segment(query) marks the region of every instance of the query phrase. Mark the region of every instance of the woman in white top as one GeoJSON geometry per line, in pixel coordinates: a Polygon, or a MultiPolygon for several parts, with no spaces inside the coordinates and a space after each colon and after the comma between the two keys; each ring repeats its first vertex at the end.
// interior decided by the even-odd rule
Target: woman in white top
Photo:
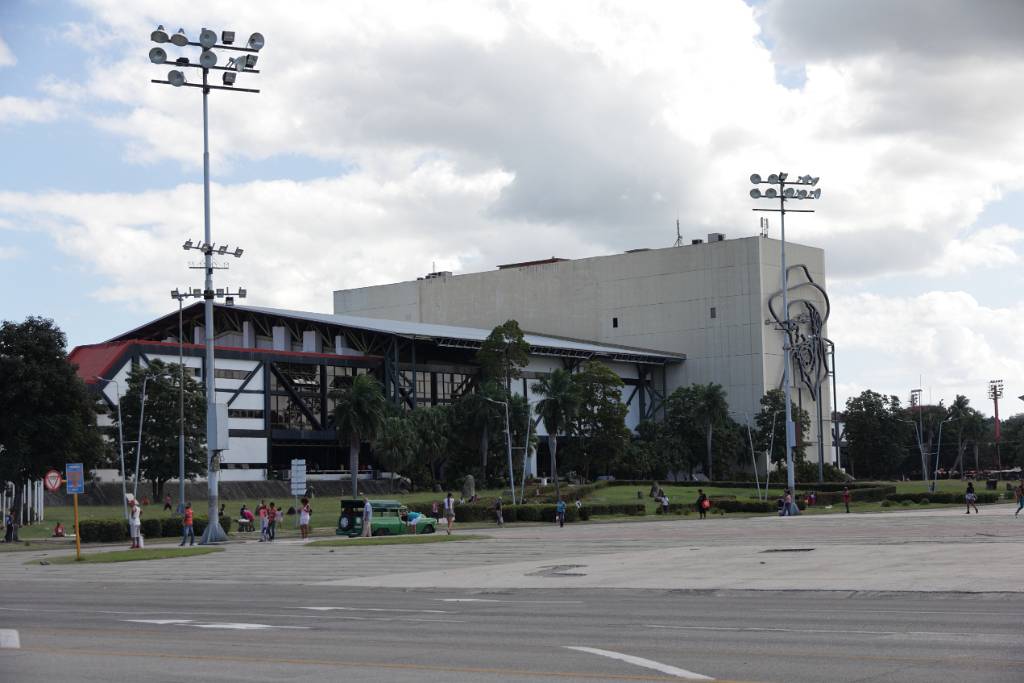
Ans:
{"type": "Polygon", "coordinates": [[[132,542],[131,549],[136,549],[140,547],[141,525],[141,507],[135,497],[129,498],[129,534],[132,542]]]}
{"type": "Polygon", "coordinates": [[[308,498],[301,498],[301,507],[299,513],[299,519],[300,535],[303,540],[309,537],[309,527],[311,515],[311,509],[308,498]]]}

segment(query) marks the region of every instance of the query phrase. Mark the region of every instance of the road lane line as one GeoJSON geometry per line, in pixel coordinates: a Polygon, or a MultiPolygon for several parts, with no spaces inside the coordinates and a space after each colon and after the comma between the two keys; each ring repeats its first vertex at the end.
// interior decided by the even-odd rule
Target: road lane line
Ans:
{"type": "Polygon", "coordinates": [[[692,626],[645,624],[644,627],[661,629],[709,631],[748,632],[772,632],[813,634],[820,633],[858,635],[887,635],[946,636],[960,638],[966,637],[986,639],[1001,638],[1012,638],[1020,640],[1022,636],[1006,633],[974,633],[966,634],[955,632],[902,631],[849,630],[829,629],[801,629],[777,627],[731,627],[709,626],[692,626]]]}
{"type": "MultiPolygon", "coordinates": [[[[678,676],[616,674],[569,671],[551,671],[490,667],[456,666],[444,666],[408,663],[266,657],[246,655],[202,655],[174,652],[117,651],[113,650],[97,651],[93,648],[30,648],[21,650],[42,654],[52,658],[56,656],[89,657],[147,658],[166,659],[176,661],[235,662],[247,664],[259,663],[307,666],[315,666],[452,673],[489,674],[504,677],[564,678],[588,680],[632,681],[658,681],[669,682],[678,680],[678,676]]],[[[742,681],[719,680],[718,683],[746,683],[742,681]]]]}
{"type": "Polygon", "coordinates": [[[120,621],[135,623],[139,623],[159,625],[173,625],[180,626],[185,625],[196,628],[212,629],[243,630],[288,629],[308,630],[311,627],[303,626],[276,626],[267,624],[251,623],[219,622],[211,622],[203,623],[185,619],[157,619],[153,620],[141,619],[128,619],[120,621]]]}
{"type": "Polygon", "coordinates": [[[435,598],[436,601],[462,603],[496,603],[519,604],[583,604],[584,601],[576,600],[553,600],[549,601],[533,600],[505,600],[477,598],[447,598],[439,599],[435,598]]]}
{"type": "Polygon", "coordinates": [[[0,649],[20,649],[20,645],[19,632],[14,629],[0,629],[0,649]]]}
{"type": "Polygon", "coordinates": [[[450,613],[448,610],[430,609],[412,609],[390,608],[372,608],[354,607],[332,606],[302,606],[289,608],[292,609],[299,609],[317,611],[357,611],[380,612],[419,613],[445,614],[450,613]]]}
{"type": "Polygon", "coordinates": [[[563,646],[567,649],[598,655],[621,661],[638,666],[655,670],[668,675],[691,680],[716,680],[711,677],[648,659],[602,649],[578,646],[563,646]]]}
{"type": "Polygon", "coordinates": [[[127,619],[122,621],[137,623],[153,624],[157,625],[182,624],[191,623],[193,620],[185,619],[127,619]]]}

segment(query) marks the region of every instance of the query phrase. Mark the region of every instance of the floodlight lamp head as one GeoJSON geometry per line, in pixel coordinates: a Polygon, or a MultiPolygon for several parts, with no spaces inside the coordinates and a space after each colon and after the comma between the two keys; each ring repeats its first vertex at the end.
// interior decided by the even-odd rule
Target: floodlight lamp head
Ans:
{"type": "Polygon", "coordinates": [[[762,197],[762,193],[760,189],[756,188],[750,189],[750,197],[754,199],[758,199],[762,197]]]}
{"type": "Polygon", "coordinates": [[[222,255],[226,254],[227,250],[227,245],[221,245],[218,249],[218,255],[222,255]]]}
{"type": "Polygon", "coordinates": [[[223,73],[222,79],[225,86],[234,86],[237,76],[235,72],[231,71],[227,71],[223,73]]]}
{"type": "Polygon", "coordinates": [[[205,49],[201,54],[199,61],[201,66],[206,69],[214,67],[217,62],[217,55],[209,49],[205,49]]]}
{"type": "Polygon", "coordinates": [[[749,179],[752,184],[759,184],[763,181],[760,175],[756,173],[755,173],[751,175],[749,179]]]}
{"type": "Polygon", "coordinates": [[[238,293],[238,297],[241,298],[246,298],[247,294],[247,290],[243,288],[239,288],[238,293]]]}
{"type": "Polygon", "coordinates": [[[813,199],[819,199],[821,194],[821,188],[817,188],[811,192],[809,196],[813,199]]]}
{"type": "Polygon", "coordinates": [[[788,174],[784,172],[780,172],[778,175],[780,181],[784,181],[788,178],[788,174]]]}
{"type": "Polygon", "coordinates": [[[185,251],[190,250],[193,246],[193,241],[190,239],[184,243],[183,248],[185,251]]]}
{"type": "Polygon", "coordinates": [[[243,253],[243,249],[239,248],[236,247],[235,252],[234,250],[234,255],[237,259],[241,257],[243,253]]]}
{"type": "Polygon", "coordinates": [[[170,42],[179,47],[183,47],[187,45],[189,41],[187,36],[183,28],[179,28],[179,29],[175,34],[170,37],[170,42]]]}
{"type": "Polygon", "coordinates": [[[169,37],[162,25],[159,25],[156,30],[151,33],[151,41],[158,43],[165,43],[169,41],[169,37]]]}
{"type": "Polygon", "coordinates": [[[765,193],[765,197],[773,199],[778,197],[778,191],[773,188],[769,188],[765,193]]]}
{"type": "Polygon", "coordinates": [[[168,81],[172,86],[179,87],[185,84],[186,80],[184,75],[181,71],[173,70],[168,73],[168,81]]]}
{"type": "Polygon", "coordinates": [[[164,64],[167,60],[167,54],[165,50],[159,47],[154,47],[149,52],[149,58],[152,63],[157,64],[164,64]]]}
{"type": "Polygon", "coordinates": [[[817,185],[818,182],[820,178],[818,177],[812,177],[808,175],[807,177],[809,184],[813,186],[817,185]]]}
{"type": "Polygon", "coordinates": [[[233,45],[235,38],[235,31],[225,31],[227,30],[221,32],[221,40],[222,44],[227,45],[233,45]]]}
{"type": "Polygon", "coordinates": [[[783,193],[786,198],[793,198],[796,194],[796,193],[795,189],[791,187],[787,187],[786,189],[785,187],[784,193],[783,193]]]}
{"type": "Polygon", "coordinates": [[[798,191],[797,195],[799,199],[806,199],[808,196],[808,191],[804,189],[802,189],[798,191]]]}
{"type": "Polygon", "coordinates": [[[265,45],[265,41],[264,36],[260,33],[256,32],[256,33],[251,34],[247,44],[248,48],[258,51],[265,45]]]}
{"type": "Polygon", "coordinates": [[[201,296],[202,296],[203,291],[199,288],[193,288],[192,291],[192,296],[197,297],[197,298],[201,296]]]}
{"type": "Polygon", "coordinates": [[[203,28],[200,33],[199,40],[200,45],[205,49],[208,49],[215,45],[217,41],[217,33],[206,28],[203,28]]]}
{"type": "Polygon", "coordinates": [[[225,296],[224,295],[224,289],[218,287],[215,291],[216,296],[221,297],[225,296]]]}
{"type": "Polygon", "coordinates": [[[171,297],[175,299],[177,299],[181,296],[178,289],[175,289],[171,291],[171,297]]]}
{"type": "Polygon", "coordinates": [[[244,56],[244,67],[250,69],[254,68],[256,64],[258,59],[257,55],[250,54],[244,56]]]}
{"type": "Polygon", "coordinates": [[[767,182],[771,184],[775,184],[779,183],[779,176],[776,174],[769,174],[767,182]]]}

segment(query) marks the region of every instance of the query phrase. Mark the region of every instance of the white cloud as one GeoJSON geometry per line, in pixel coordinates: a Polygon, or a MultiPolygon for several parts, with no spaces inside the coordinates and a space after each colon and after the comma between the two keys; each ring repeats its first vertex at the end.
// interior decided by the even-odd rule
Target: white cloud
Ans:
{"type": "Polygon", "coordinates": [[[958,392],[972,398],[979,409],[986,410],[984,394],[989,379],[1003,378],[1011,392],[1024,388],[1024,304],[1002,307],[985,306],[969,293],[957,291],[930,291],[917,296],[889,297],[873,294],[834,297],[833,316],[829,324],[829,335],[835,340],[842,365],[839,378],[847,392],[840,399],[868,388],[887,394],[896,394],[906,400],[909,389],[917,386],[920,375],[934,402],[944,399],[948,405],[958,392]]]}
{"type": "Polygon", "coordinates": [[[941,258],[927,269],[927,274],[933,276],[942,276],[955,273],[965,273],[979,268],[992,269],[1017,265],[1023,259],[1015,246],[1024,242],[1024,230],[1013,228],[1004,224],[976,231],[966,237],[950,240],[946,244],[941,258]]]}
{"type": "Polygon", "coordinates": [[[60,113],[55,103],[49,100],[32,99],[14,96],[0,96],[0,124],[28,122],[37,123],[53,121],[59,117],[60,113]]]}
{"type": "Polygon", "coordinates": [[[14,260],[20,258],[24,255],[24,251],[18,247],[0,245],[0,261],[9,260],[14,260]]]}
{"type": "Polygon", "coordinates": [[[17,63],[17,60],[13,53],[5,41],[0,36],[0,67],[11,66],[17,63]]]}

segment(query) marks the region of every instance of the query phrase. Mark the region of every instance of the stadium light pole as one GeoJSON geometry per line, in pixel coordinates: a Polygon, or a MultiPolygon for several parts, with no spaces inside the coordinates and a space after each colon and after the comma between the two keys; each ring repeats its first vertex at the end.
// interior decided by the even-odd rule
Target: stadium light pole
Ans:
{"type": "MultiPolygon", "coordinates": [[[[208,112],[208,97],[211,90],[256,93],[260,90],[233,87],[239,73],[260,73],[254,68],[265,41],[261,33],[252,33],[245,47],[235,46],[235,32],[223,31],[220,35],[206,28],[201,29],[198,41],[190,41],[182,28],[171,37],[160,25],[151,35],[153,42],[164,44],[169,43],[179,48],[188,46],[201,48],[198,63],[194,63],[187,57],[174,58],[173,63],[176,67],[199,68],[202,73],[202,84],[188,83],[183,71],[176,68],[169,71],[166,80],[152,79],[153,83],[182,87],[201,88],[203,99],[204,241],[194,246],[189,239],[184,245],[185,250],[195,249],[204,252],[205,287],[202,293],[205,304],[205,332],[206,359],[205,376],[207,407],[206,439],[207,445],[207,473],[209,497],[209,521],[199,543],[206,544],[226,541],[227,537],[219,522],[218,496],[219,452],[227,446],[219,442],[215,381],[214,328],[213,302],[216,297],[232,296],[225,290],[213,290],[214,251],[223,256],[228,253],[226,245],[216,247],[211,238],[208,112]],[[229,59],[226,66],[217,66],[218,58],[212,48],[242,52],[240,56],[229,59]],[[208,84],[210,70],[222,71],[222,86],[208,84]]],[[[168,63],[168,53],[161,47],[154,47],[149,52],[150,61],[155,64],[168,63]]],[[[242,250],[237,247],[231,255],[237,257],[242,256],[242,250]]]]}
{"type": "MultiPolygon", "coordinates": [[[[772,186],[763,192],[757,187],[750,190],[750,197],[754,199],[779,199],[779,209],[752,209],[757,211],[779,212],[781,231],[781,286],[783,302],[783,377],[785,397],[786,456],[787,468],[787,487],[795,497],[795,476],[793,452],[796,446],[795,429],[792,417],[791,402],[792,387],[790,366],[792,350],[790,340],[791,323],[788,301],[788,277],[785,250],[785,213],[790,212],[813,212],[813,209],[786,209],[786,200],[816,200],[820,198],[821,192],[820,188],[806,189],[817,185],[819,178],[808,175],[802,176],[795,181],[788,181],[788,174],[784,172],[770,174],[765,180],[758,174],[751,174],[750,182],[755,185],[766,184],[772,186]]],[[[818,437],[820,442],[822,437],[820,433],[818,437]]],[[[820,402],[820,390],[818,398],[820,402]]]]}
{"type": "Polygon", "coordinates": [[[996,447],[996,469],[1001,471],[1001,457],[1000,453],[1001,431],[1001,426],[999,412],[999,400],[1003,397],[1004,391],[1003,384],[1003,380],[989,380],[988,397],[993,400],[994,406],[994,432],[996,447]]]}

